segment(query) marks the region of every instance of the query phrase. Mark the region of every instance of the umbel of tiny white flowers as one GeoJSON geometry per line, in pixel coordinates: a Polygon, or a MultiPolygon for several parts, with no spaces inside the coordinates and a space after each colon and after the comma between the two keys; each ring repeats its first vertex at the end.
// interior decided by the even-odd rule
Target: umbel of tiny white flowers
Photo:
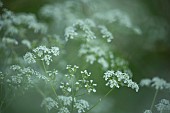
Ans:
{"type": "Polygon", "coordinates": [[[104,76],[105,81],[107,81],[106,86],[110,86],[110,88],[114,88],[115,87],[119,88],[121,86],[119,85],[130,87],[133,89],[135,89],[136,92],[138,92],[139,88],[138,84],[132,81],[132,79],[130,79],[129,75],[120,71],[116,71],[116,72],[112,70],[110,71],[105,72],[103,78],[104,76]]]}
{"type": "Polygon", "coordinates": [[[50,62],[52,62],[52,56],[55,55],[53,56],[58,56],[59,54],[59,48],[58,47],[54,47],[48,48],[45,46],[40,46],[38,47],[34,49],[33,48],[33,53],[31,52],[27,52],[24,56],[24,60],[28,63],[36,63],[36,59],[39,59],[43,61],[48,65],[50,65],[50,62]]]}
{"type": "Polygon", "coordinates": [[[155,106],[157,110],[157,111],[161,112],[166,111],[170,111],[170,101],[166,99],[161,99],[159,103],[156,105],[155,106]]]}
{"type": "Polygon", "coordinates": [[[162,79],[158,77],[155,77],[151,79],[145,78],[147,79],[142,79],[140,83],[141,86],[153,87],[157,90],[168,89],[170,89],[170,83],[169,83],[163,79],[162,79]]]}

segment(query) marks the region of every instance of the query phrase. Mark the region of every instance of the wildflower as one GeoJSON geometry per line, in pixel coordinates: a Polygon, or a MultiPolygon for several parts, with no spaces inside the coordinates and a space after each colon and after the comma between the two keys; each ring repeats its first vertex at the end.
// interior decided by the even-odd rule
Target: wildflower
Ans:
{"type": "Polygon", "coordinates": [[[160,112],[168,110],[170,111],[170,104],[169,100],[165,99],[161,99],[161,101],[156,105],[155,106],[157,109],[157,111],[161,111],[160,112]]]}
{"type": "Polygon", "coordinates": [[[107,42],[111,42],[111,41],[113,38],[112,33],[108,31],[108,30],[105,26],[99,25],[98,28],[102,31],[100,31],[103,36],[101,37],[106,38],[107,38],[107,42]]]}
{"type": "Polygon", "coordinates": [[[58,99],[62,101],[65,106],[68,105],[68,106],[71,105],[71,104],[73,100],[73,99],[70,95],[69,97],[65,96],[58,96],[58,99]]]}
{"type": "Polygon", "coordinates": [[[80,99],[82,100],[77,100],[75,103],[74,107],[77,109],[78,109],[78,113],[86,112],[84,111],[89,109],[89,105],[87,101],[80,99]]]}
{"type": "Polygon", "coordinates": [[[63,107],[60,108],[58,113],[69,113],[71,112],[67,109],[69,108],[63,107]]]}
{"type": "Polygon", "coordinates": [[[67,27],[65,30],[65,38],[67,42],[69,38],[70,39],[75,39],[73,38],[79,34],[76,32],[74,27],[67,27]]]}
{"type": "Polygon", "coordinates": [[[131,87],[131,88],[136,90],[137,93],[139,89],[139,87],[136,83],[131,80],[128,74],[124,73],[123,73],[120,71],[116,71],[116,72],[112,70],[110,71],[105,72],[103,78],[104,76],[105,81],[107,81],[106,86],[110,86],[110,88],[114,88],[115,87],[119,88],[120,86],[121,85],[129,87],[131,87]]]}
{"type": "Polygon", "coordinates": [[[48,108],[48,110],[52,110],[51,109],[56,107],[57,108],[58,108],[58,104],[55,100],[50,97],[47,97],[42,101],[41,106],[42,108],[44,106],[48,108]]]}
{"type": "Polygon", "coordinates": [[[36,56],[32,53],[30,52],[28,52],[24,55],[24,59],[27,63],[31,64],[29,63],[35,63],[36,62],[35,58],[36,60],[36,56]]]}
{"type": "Polygon", "coordinates": [[[140,83],[141,86],[145,86],[150,87],[148,86],[153,87],[158,90],[158,89],[162,90],[163,89],[170,89],[170,84],[169,86],[170,83],[167,83],[165,80],[158,77],[153,77],[155,78],[149,79],[145,78],[147,79],[142,79],[140,83]]]}
{"type": "Polygon", "coordinates": [[[152,113],[152,111],[150,110],[145,110],[144,113],[152,113]]]}

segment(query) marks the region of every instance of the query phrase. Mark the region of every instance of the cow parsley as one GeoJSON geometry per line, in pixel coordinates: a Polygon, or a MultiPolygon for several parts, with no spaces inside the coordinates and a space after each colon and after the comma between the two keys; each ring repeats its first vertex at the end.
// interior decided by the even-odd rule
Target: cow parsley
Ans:
{"type": "Polygon", "coordinates": [[[34,49],[33,48],[33,53],[29,52],[26,53],[24,57],[24,60],[28,63],[35,63],[37,59],[39,59],[43,61],[48,65],[50,65],[50,62],[54,61],[52,59],[53,54],[54,56],[58,56],[59,54],[59,48],[58,47],[54,47],[48,48],[45,46],[40,46],[38,47],[34,49]]]}
{"type": "Polygon", "coordinates": [[[152,113],[152,111],[150,110],[145,110],[144,113],[152,113]]]}
{"type": "Polygon", "coordinates": [[[112,42],[110,41],[114,38],[113,37],[112,33],[108,31],[108,30],[105,26],[101,25],[97,26],[99,27],[101,31],[100,31],[102,35],[103,38],[107,38],[107,42],[112,42]]]}
{"type": "Polygon", "coordinates": [[[63,105],[65,106],[69,105],[67,106],[70,106],[73,100],[73,98],[71,96],[67,97],[68,96],[64,96],[60,95],[62,96],[58,96],[58,98],[61,102],[62,100],[63,105]]]}
{"type": "Polygon", "coordinates": [[[140,83],[141,86],[153,87],[158,90],[158,89],[162,90],[163,89],[170,89],[170,87],[169,82],[168,84],[165,80],[158,77],[153,77],[155,78],[149,79],[145,78],[147,79],[142,79],[140,83]]]}
{"type": "Polygon", "coordinates": [[[161,99],[159,103],[156,105],[155,106],[158,112],[159,111],[161,113],[164,111],[165,111],[169,110],[170,112],[170,101],[166,99],[161,99]]]}
{"type": "Polygon", "coordinates": [[[54,108],[58,108],[58,104],[55,100],[50,97],[47,97],[42,101],[41,106],[42,108],[44,106],[48,108],[48,110],[50,110],[54,108]]]}
{"type": "Polygon", "coordinates": [[[67,109],[69,108],[63,107],[61,108],[60,108],[58,113],[69,113],[71,112],[67,109]]]}
{"type": "Polygon", "coordinates": [[[132,79],[130,79],[129,75],[125,73],[123,73],[120,71],[116,71],[116,72],[112,70],[110,71],[105,72],[103,78],[104,76],[105,81],[107,81],[106,86],[110,86],[110,88],[114,88],[115,87],[119,88],[120,86],[124,86],[131,87],[131,88],[136,90],[137,93],[139,89],[139,88],[138,84],[132,81],[132,79]]]}
{"type": "Polygon", "coordinates": [[[82,113],[89,109],[89,105],[87,101],[80,99],[82,100],[77,100],[75,103],[74,107],[78,110],[78,113],[82,113]]]}

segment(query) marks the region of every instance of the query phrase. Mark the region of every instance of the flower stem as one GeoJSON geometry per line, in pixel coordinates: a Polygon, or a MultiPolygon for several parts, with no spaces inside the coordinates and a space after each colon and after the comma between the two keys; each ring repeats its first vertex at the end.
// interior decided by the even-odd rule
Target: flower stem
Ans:
{"type": "Polygon", "coordinates": [[[93,105],[89,110],[84,113],[86,113],[90,111],[94,108],[106,97],[113,91],[113,88],[111,89],[101,98],[96,102],[97,103],[93,105]]]}
{"type": "Polygon", "coordinates": [[[156,98],[158,93],[158,89],[156,89],[153,100],[152,99],[152,103],[150,109],[152,111],[156,98]]]}

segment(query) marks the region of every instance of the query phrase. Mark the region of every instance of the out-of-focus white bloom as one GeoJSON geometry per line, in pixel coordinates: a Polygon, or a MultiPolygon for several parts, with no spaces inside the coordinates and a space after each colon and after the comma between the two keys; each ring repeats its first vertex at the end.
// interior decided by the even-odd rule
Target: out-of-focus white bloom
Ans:
{"type": "Polygon", "coordinates": [[[23,57],[26,62],[30,64],[31,63],[36,63],[36,59],[35,61],[36,57],[33,53],[29,52],[28,52],[23,56],[25,57],[23,57]]]}
{"type": "Polygon", "coordinates": [[[78,110],[78,113],[82,113],[89,109],[89,105],[87,101],[80,99],[82,100],[77,100],[75,103],[74,107],[78,110]]]}
{"type": "Polygon", "coordinates": [[[41,106],[42,108],[44,106],[48,108],[48,110],[50,110],[56,107],[57,108],[58,108],[58,104],[55,100],[50,97],[47,97],[42,101],[41,106]]]}
{"type": "Polygon", "coordinates": [[[147,79],[142,79],[140,83],[141,86],[153,87],[158,90],[159,88],[159,90],[166,89],[170,89],[170,84],[169,86],[170,83],[167,83],[165,80],[158,77],[155,77],[151,79],[145,78],[147,79]]]}
{"type": "Polygon", "coordinates": [[[58,96],[58,99],[62,101],[62,102],[65,106],[68,105],[68,106],[71,105],[71,104],[73,100],[71,96],[66,97],[68,96],[64,96],[60,95],[62,96],[58,96]]]}
{"type": "Polygon", "coordinates": [[[100,28],[100,32],[101,32],[103,38],[107,38],[107,42],[111,42],[113,38],[113,37],[112,33],[108,31],[108,30],[105,26],[99,25],[98,27],[100,28]]]}
{"type": "Polygon", "coordinates": [[[161,99],[160,103],[159,103],[156,105],[154,106],[158,109],[156,110],[162,113],[164,111],[165,111],[169,110],[170,112],[170,104],[169,100],[165,99],[161,99]]]}
{"type": "Polygon", "coordinates": [[[152,111],[150,110],[145,110],[144,113],[152,113],[152,111]]]}
{"type": "Polygon", "coordinates": [[[63,107],[61,108],[60,108],[58,113],[69,113],[71,112],[67,109],[69,108],[63,107]]]}

